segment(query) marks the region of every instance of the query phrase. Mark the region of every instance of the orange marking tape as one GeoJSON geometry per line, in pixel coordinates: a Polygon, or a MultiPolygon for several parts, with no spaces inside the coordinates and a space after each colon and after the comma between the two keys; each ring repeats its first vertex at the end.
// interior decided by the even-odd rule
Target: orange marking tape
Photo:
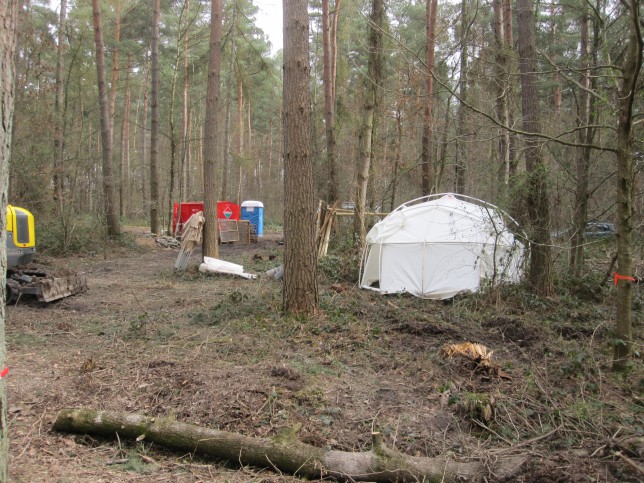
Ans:
{"type": "Polygon", "coordinates": [[[636,280],[634,277],[630,276],[620,275],[616,272],[613,273],[614,277],[614,285],[618,285],[619,280],[625,280],[633,282],[637,281],[636,280]]]}

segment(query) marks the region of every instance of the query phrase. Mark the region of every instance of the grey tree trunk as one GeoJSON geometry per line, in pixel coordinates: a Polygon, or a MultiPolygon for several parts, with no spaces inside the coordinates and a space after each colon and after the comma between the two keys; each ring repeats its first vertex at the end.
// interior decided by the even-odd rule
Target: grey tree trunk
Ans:
{"type": "Polygon", "coordinates": [[[100,5],[100,0],[92,0],[96,53],[96,62],[98,85],[101,132],[104,208],[108,237],[116,237],[120,235],[120,224],[117,212],[115,182],[112,161],[112,132],[110,119],[106,84],[105,61],[100,5]]]}
{"type": "Polygon", "coordinates": [[[205,222],[203,237],[203,256],[219,258],[218,244],[216,170],[218,139],[217,133],[218,125],[217,118],[219,101],[220,59],[222,32],[222,0],[212,0],[211,7],[211,20],[207,93],[206,104],[206,115],[204,127],[204,209],[205,222]]]}
{"type": "MultiPolygon", "coordinates": [[[[550,296],[553,290],[550,228],[550,214],[546,166],[543,161],[541,143],[537,138],[527,135],[525,139],[525,154],[527,177],[527,184],[523,195],[526,199],[530,241],[530,259],[529,280],[533,290],[537,295],[550,296]]],[[[517,8],[519,31],[523,34],[519,35],[519,56],[523,119],[523,130],[528,133],[541,133],[535,52],[534,19],[532,0],[517,0],[517,8]]]]}
{"type": "Polygon", "coordinates": [[[427,42],[425,63],[426,61],[427,76],[425,82],[425,97],[423,115],[423,124],[421,154],[421,164],[422,168],[421,181],[421,189],[424,196],[431,194],[435,184],[433,173],[434,169],[432,157],[432,128],[433,94],[435,51],[436,21],[437,15],[437,0],[426,0],[426,42],[427,42]]]}
{"type": "Polygon", "coordinates": [[[118,86],[120,78],[119,53],[119,48],[121,32],[121,0],[115,0],[115,13],[114,36],[114,44],[112,57],[112,66],[111,81],[109,97],[109,115],[112,137],[115,130],[116,100],[118,91],[118,86]]]}
{"type": "Polygon", "coordinates": [[[222,170],[221,185],[221,200],[228,200],[228,183],[230,175],[231,157],[231,138],[230,134],[231,120],[231,90],[230,85],[231,77],[229,73],[226,83],[226,101],[223,140],[224,144],[223,149],[222,170]]]}
{"type": "MultiPolygon", "coordinates": [[[[181,163],[177,163],[178,146],[176,129],[175,124],[175,99],[179,69],[179,65],[181,58],[179,45],[180,37],[187,32],[179,33],[177,40],[175,63],[171,84],[168,112],[170,151],[170,163],[168,187],[168,195],[166,213],[168,213],[167,225],[166,229],[168,233],[171,233],[172,223],[173,201],[175,197],[175,188],[177,184],[177,179],[181,179],[177,175],[177,166],[181,163]]],[[[180,25],[182,19],[180,18],[180,25]]]]}
{"type": "Polygon", "coordinates": [[[62,409],[54,422],[54,430],[59,431],[94,434],[133,440],[144,435],[146,441],[182,451],[193,452],[260,468],[267,468],[299,476],[305,480],[333,478],[343,481],[402,482],[436,481],[449,482],[477,480],[492,473],[496,479],[506,479],[518,472],[525,461],[523,456],[500,457],[489,463],[477,461],[458,462],[449,457],[440,456],[431,458],[406,455],[385,447],[381,433],[372,433],[372,449],[365,452],[347,452],[315,447],[298,441],[296,437],[299,427],[284,429],[272,439],[258,438],[186,424],[169,419],[147,417],[142,415],[85,409],[62,409]]]}
{"type": "Polygon", "coordinates": [[[316,209],[313,185],[313,161],[311,141],[312,122],[311,118],[309,40],[308,0],[283,0],[284,32],[283,114],[284,118],[284,161],[285,179],[284,184],[285,202],[284,211],[285,267],[283,297],[283,307],[285,312],[290,314],[313,315],[318,312],[319,300],[317,278],[317,252],[315,248],[315,229],[316,209]]]}
{"type": "MultiPolygon", "coordinates": [[[[0,371],[4,368],[7,362],[6,351],[5,329],[6,271],[7,266],[6,247],[6,212],[9,171],[14,104],[15,74],[16,27],[18,12],[18,0],[5,0],[0,3],[0,70],[0,223],[2,227],[0,231],[0,282],[2,293],[0,301],[0,371]]],[[[9,444],[8,435],[7,408],[7,393],[5,380],[0,378],[0,481],[8,481],[9,444]]]]}
{"type": "MultiPolygon", "coordinates": [[[[629,3],[623,2],[628,17],[628,37],[622,69],[622,75],[619,93],[619,116],[617,130],[617,190],[616,194],[617,206],[617,241],[618,251],[617,265],[619,275],[633,276],[633,228],[632,224],[633,210],[633,154],[634,150],[633,129],[634,104],[643,61],[643,48],[644,44],[641,27],[641,0],[633,0],[629,3]]],[[[613,360],[613,369],[619,371],[626,370],[631,362],[633,351],[632,318],[632,284],[620,282],[617,288],[616,317],[616,336],[613,360]]]]}
{"type": "Polygon", "coordinates": [[[121,124],[121,165],[120,184],[120,213],[122,217],[128,215],[128,210],[131,200],[131,196],[130,189],[131,185],[130,164],[130,122],[131,100],[130,73],[132,61],[132,55],[128,53],[125,70],[125,96],[121,124]]]}
{"type": "MultiPolygon", "coordinates": [[[[502,125],[508,125],[509,115],[508,109],[510,84],[509,79],[509,67],[508,52],[511,47],[506,45],[505,40],[505,24],[504,19],[505,11],[502,4],[502,0],[493,0],[494,22],[494,29],[496,45],[495,62],[495,68],[496,74],[495,79],[496,93],[497,97],[496,102],[496,108],[497,118],[502,125]]],[[[498,148],[499,170],[500,175],[499,192],[504,196],[509,185],[510,171],[510,132],[503,128],[499,128],[499,133],[498,148]]]]}
{"type": "Polygon", "coordinates": [[[182,126],[181,143],[182,147],[180,172],[179,195],[179,200],[186,196],[189,188],[190,170],[190,165],[189,124],[189,86],[190,88],[188,45],[190,21],[190,0],[185,0],[184,7],[186,14],[186,24],[183,37],[183,94],[182,99],[183,103],[182,110],[182,126]]]}
{"type": "Polygon", "coordinates": [[[359,142],[359,159],[354,222],[354,235],[359,251],[363,248],[366,236],[365,219],[367,191],[373,153],[372,144],[374,125],[374,113],[378,106],[378,94],[382,81],[382,57],[383,29],[385,21],[385,8],[383,0],[373,0],[369,31],[369,52],[367,74],[365,81],[365,89],[361,128],[359,142]]]}
{"type": "Polygon", "coordinates": [[[150,222],[151,232],[159,234],[161,229],[159,216],[160,204],[159,189],[158,166],[159,139],[159,118],[158,109],[159,87],[159,76],[158,53],[160,11],[160,0],[154,0],[153,5],[153,31],[151,45],[151,94],[150,98],[151,110],[151,128],[150,151],[150,222]]]}
{"type": "Polygon", "coordinates": [[[141,199],[144,206],[149,205],[148,192],[148,167],[147,163],[148,157],[148,115],[150,83],[150,60],[146,53],[144,65],[145,65],[145,78],[142,95],[141,124],[141,139],[140,143],[141,147],[141,154],[139,159],[141,160],[140,167],[141,178],[139,186],[141,190],[141,199]]]}
{"type": "MultiPolygon", "coordinates": [[[[335,71],[332,65],[333,60],[332,52],[333,54],[332,44],[336,42],[331,33],[329,6],[329,0],[322,0],[322,22],[323,44],[323,63],[324,103],[326,142],[327,171],[328,175],[327,184],[327,202],[333,204],[338,198],[338,185],[336,159],[335,120],[335,103],[334,92],[335,78],[332,77],[335,71]]],[[[337,9],[335,15],[339,15],[337,9]]]]}
{"type": "Polygon", "coordinates": [[[64,59],[66,19],[66,12],[67,0],[61,0],[58,28],[58,37],[56,71],[56,92],[54,108],[55,117],[54,136],[54,149],[53,176],[54,200],[61,206],[60,213],[63,214],[62,203],[63,201],[61,196],[63,189],[62,183],[63,177],[64,141],[64,127],[65,123],[64,108],[64,86],[63,81],[64,59]]]}
{"type": "MultiPolygon", "coordinates": [[[[576,148],[576,161],[577,181],[574,212],[574,231],[571,239],[570,262],[572,274],[576,277],[580,277],[583,271],[584,261],[585,227],[588,215],[589,187],[590,148],[584,146],[576,148]]],[[[580,84],[583,88],[579,94],[577,125],[578,123],[577,140],[582,145],[591,142],[593,129],[588,127],[590,123],[592,98],[587,91],[592,87],[590,67],[589,34],[589,21],[588,6],[583,5],[580,21],[580,43],[581,75],[580,84]]]]}
{"type": "Polygon", "coordinates": [[[462,0],[461,11],[460,54],[460,64],[459,97],[458,120],[455,168],[455,189],[456,193],[465,194],[466,184],[467,155],[466,142],[467,133],[466,118],[466,109],[463,104],[467,103],[468,85],[469,53],[468,34],[470,26],[469,23],[469,0],[462,0]]]}

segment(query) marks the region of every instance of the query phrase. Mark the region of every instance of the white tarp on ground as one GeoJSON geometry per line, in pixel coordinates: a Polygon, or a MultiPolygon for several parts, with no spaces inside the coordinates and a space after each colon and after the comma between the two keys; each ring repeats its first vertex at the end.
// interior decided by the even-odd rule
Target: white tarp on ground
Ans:
{"type": "Polygon", "coordinates": [[[453,194],[440,194],[411,201],[400,206],[372,228],[367,235],[362,261],[360,280],[360,287],[387,293],[407,292],[419,297],[433,299],[446,299],[464,291],[478,291],[484,281],[497,282],[518,282],[521,276],[524,247],[505,226],[503,213],[493,205],[471,198],[453,194]]]}

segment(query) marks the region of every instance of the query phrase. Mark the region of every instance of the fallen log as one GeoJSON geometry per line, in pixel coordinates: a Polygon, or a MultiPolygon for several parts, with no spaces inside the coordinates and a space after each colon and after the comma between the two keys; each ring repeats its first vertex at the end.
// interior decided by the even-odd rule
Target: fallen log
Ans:
{"type": "Polygon", "coordinates": [[[87,409],[61,409],[52,428],[57,431],[112,436],[117,434],[120,439],[144,440],[169,448],[196,453],[239,464],[271,469],[310,479],[333,477],[343,480],[384,482],[399,481],[451,481],[476,480],[493,475],[498,478],[506,478],[516,473],[525,461],[526,457],[508,456],[491,461],[474,461],[460,462],[448,457],[414,457],[386,448],[380,433],[372,433],[372,451],[362,452],[347,452],[319,448],[301,442],[295,437],[299,427],[285,429],[272,439],[258,438],[186,424],[169,418],[157,418],[128,413],[87,409]]]}

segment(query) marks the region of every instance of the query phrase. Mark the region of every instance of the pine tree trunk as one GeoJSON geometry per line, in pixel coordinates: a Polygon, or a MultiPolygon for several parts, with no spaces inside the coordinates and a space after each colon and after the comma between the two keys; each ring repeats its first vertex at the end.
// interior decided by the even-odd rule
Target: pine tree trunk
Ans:
{"type": "MultiPolygon", "coordinates": [[[[505,44],[505,24],[504,19],[505,11],[502,4],[502,0],[493,0],[494,22],[494,29],[496,45],[495,65],[496,75],[495,79],[496,95],[496,106],[497,118],[502,126],[507,126],[509,121],[508,105],[510,84],[509,79],[509,71],[508,50],[512,47],[505,44]]],[[[499,191],[503,196],[507,192],[510,176],[510,134],[508,130],[503,127],[499,129],[498,152],[500,180],[499,187],[499,191]]]]}
{"type": "MultiPolygon", "coordinates": [[[[628,42],[625,47],[625,54],[623,63],[621,83],[619,91],[619,116],[617,130],[617,190],[616,194],[617,204],[617,264],[619,275],[633,276],[633,228],[632,224],[633,208],[633,154],[634,150],[633,127],[634,104],[643,61],[643,41],[641,27],[641,0],[634,0],[629,3],[624,3],[628,16],[628,42]]],[[[617,286],[616,319],[616,335],[613,360],[613,369],[619,371],[626,370],[629,366],[633,354],[632,313],[632,284],[623,282],[617,286]]]]}
{"type": "Polygon", "coordinates": [[[105,70],[105,61],[100,6],[100,0],[92,0],[96,50],[96,63],[98,84],[101,130],[104,208],[108,236],[115,237],[120,234],[120,226],[117,211],[115,185],[112,162],[112,135],[107,94],[105,70]]]}
{"type": "Polygon", "coordinates": [[[426,0],[426,37],[427,45],[425,63],[426,61],[427,76],[425,82],[425,99],[423,113],[423,126],[422,135],[421,158],[422,171],[421,180],[421,188],[423,196],[431,195],[435,182],[433,175],[432,154],[432,122],[434,67],[435,59],[435,43],[437,11],[437,0],[426,0]]]}
{"type": "MultiPolygon", "coordinates": [[[[66,27],[66,12],[67,0],[61,0],[58,28],[57,63],[56,64],[56,92],[54,108],[55,117],[54,136],[53,189],[54,187],[54,200],[62,207],[63,200],[61,196],[63,189],[64,132],[65,119],[63,106],[64,102],[64,86],[63,81],[65,33],[66,27]]],[[[63,209],[61,208],[59,213],[63,214],[63,209]]]]}
{"type": "Polygon", "coordinates": [[[218,239],[217,210],[216,166],[218,139],[217,133],[218,125],[217,119],[219,100],[220,57],[222,34],[222,0],[212,0],[211,7],[211,21],[207,94],[206,105],[206,116],[204,128],[204,210],[205,222],[203,236],[203,257],[219,258],[218,239]]]}
{"type": "MultiPolygon", "coordinates": [[[[576,161],[577,181],[574,212],[574,231],[571,240],[570,263],[572,273],[576,278],[582,275],[584,260],[585,228],[588,216],[589,186],[590,149],[585,147],[577,147],[576,152],[576,161]]],[[[580,144],[587,143],[592,128],[587,127],[589,123],[591,97],[587,91],[591,88],[589,53],[589,23],[587,6],[583,5],[580,23],[580,54],[582,73],[580,81],[580,85],[587,89],[579,91],[578,114],[577,123],[578,127],[577,140],[580,144]]]]}
{"type": "Polygon", "coordinates": [[[378,105],[378,91],[382,82],[382,57],[383,29],[385,21],[385,8],[383,0],[373,0],[369,31],[369,53],[367,75],[365,82],[365,89],[362,122],[359,140],[359,158],[354,223],[354,236],[358,250],[362,251],[366,238],[365,219],[367,190],[372,161],[373,149],[372,145],[374,126],[374,113],[378,105]]]}
{"type": "Polygon", "coordinates": [[[153,30],[151,46],[151,130],[150,153],[150,224],[152,233],[159,234],[161,229],[159,215],[160,205],[158,167],[159,137],[159,116],[158,112],[159,90],[159,70],[158,53],[160,9],[160,0],[153,0],[153,30]]]}
{"type": "MultiPolygon", "coordinates": [[[[5,331],[6,311],[5,305],[6,293],[5,289],[7,261],[6,246],[7,235],[5,230],[6,222],[7,191],[8,185],[11,149],[15,86],[15,52],[17,44],[16,33],[16,26],[18,14],[18,0],[3,0],[0,4],[0,70],[0,223],[2,227],[0,231],[0,282],[2,296],[0,300],[0,370],[4,369],[7,363],[5,331]]],[[[8,480],[9,446],[7,412],[7,389],[4,377],[0,381],[0,481],[4,482],[8,480]]]]}
{"type": "Polygon", "coordinates": [[[229,74],[227,85],[226,105],[225,110],[224,131],[223,135],[224,139],[221,184],[221,200],[228,200],[228,184],[230,176],[231,158],[231,138],[230,134],[231,120],[231,101],[230,76],[229,74]]]}
{"type": "MultiPolygon", "coordinates": [[[[525,155],[527,176],[526,197],[527,214],[530,226],[530,261],[529,280],[534,292],[542,296],[550,296],[553,290],[551,245],[550,240],[550,214],[546,166],[542,158],[542,145],[536,137],[525,136],[525,155]]],[[[532,0],[517,0],[517,7],[519,30],[522,34],[519,38],[519,58],[522,96],[523,130],[528,133],[541,133],[535,52],[534,19],[532,0]]]]}
{"type": "Polygon", "coordinates": [[[150,202],[148,195],[148,169],[147,165],[148,155],[148,120],[150,84],[150,60],[147,56],[144,63],[145,67],[145,78],[142,95],[141,124],[141,153],[139,157],[141,178],[139,185],[141,192],[141,196],[142,206],[148,206],[150,202]]]}
{"type": "MultiPolygon", "coordinates": [[[[331,31],[329,17],[329,0],[322,0],[322,22],[323,44],[323,73],[324,95],[325,100],[324,105],[325,120],[327,167],[328,178],[327,183],[327,202],[333,204],[338,198],[338,185],[336,159],[335,120],[335,100],[333,96],[335,79],[332,78],[334,71],[332,64],[332,46],[331,31]]],[[[339,14],[336,10],[336,16],[339,14]]]]}
{"type": "Polygon", "coordinates": [[[170,163],[168,187],[168,196],[166,209],[168,214],[166,231],[171,234],[172,226],[172,221],[173,203],[175,196],[175,188],[177,184],[177,167],[180,163],[177,163],[177,156],[178,152],[177,145],[177,136],[175,122],[175,98],[178,75],[179,71],[180,55],[179,43],[177,39],[177,49],[170,92],[170,96],[168,112],[170,151],[170,163]]]}
{"type": "Polygon", "coordinates": [[[309,45],[308,40],[309,25],[307,0],[283,0],[284,32],[283,114],[284,118],[284,158],[285,180],[284,184],[285,200],[284,215],[285,267],[283,297],[284,312],[292,314],[313,315],[318,311],[319,300],[317,280],[317,263],[315,245],[315,206],[313,183],[313,162],[311,140],[311,121],[309,45]]]}
{"type": "Polygon", "coordinates": [[[185,10],[186,24],[183,36],[183,95],[182,118],[182,143],[181,141],[182,148],[180,174],[179,200],[183,199],[188,192],[188,184],[190,176],[189,167],[190,166],[189,159],[190,148],[189,141],[189,95],[190,79],[189,75],[188,46],[190,19],[190,0],[185,0],[184,6],[185,10]]]}
{"type": "Polygon", "coordinates": [[[125,83],[125,101],[122,115],[121,128],[121,155],[120,196],[120,212],[121,216],[127,216],[130,200],[130,188],[131,184],[130,173],[130,118],[131,102],[130,79],[131,62],[132,56],[128,53],[126,62],[125,83]]]}
{"type": "Polygon", "coordinates": [[[116,101],[120,76],[119,55],[119,47],[121,32],[121,0],[115,0],[115,16],[114,37],[114,41],[112,65],[112,71],[109,102],[109,116],[112,136],[113,136],[115,128],[116,101]]]}
{"type": "Polygon", "coordinates": [[[468,75],[469,47],[467,40],[469,27],[469,19],[468,0],[462,0],[461,10],[460,55],[459,99],[460,99],[458,111],[458,127],[456,149],[455,172],[455,189],[456,193],[465,194],[466,182],[467,150],[465,150],[467,133],[466,120],[466,109],[463,104],[467,102],[468,75]]]}

